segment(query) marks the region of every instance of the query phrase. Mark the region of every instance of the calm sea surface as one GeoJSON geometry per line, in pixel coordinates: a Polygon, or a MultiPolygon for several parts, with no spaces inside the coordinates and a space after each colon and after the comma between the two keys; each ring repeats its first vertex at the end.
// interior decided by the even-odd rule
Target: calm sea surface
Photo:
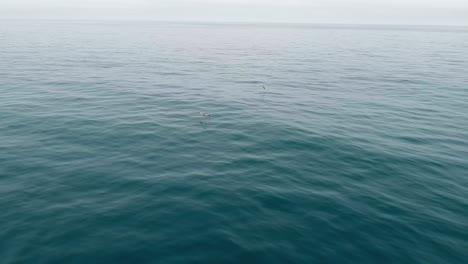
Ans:
{"type": "Polygon", "coordinates": [[[468,260],[468,29],[443,27],[390,27],[181,24],[174,23],[110,22],[5,21],[0,26],[0,264],[101,263],[299,263],[381,263],[462,264],[468,260]]]}

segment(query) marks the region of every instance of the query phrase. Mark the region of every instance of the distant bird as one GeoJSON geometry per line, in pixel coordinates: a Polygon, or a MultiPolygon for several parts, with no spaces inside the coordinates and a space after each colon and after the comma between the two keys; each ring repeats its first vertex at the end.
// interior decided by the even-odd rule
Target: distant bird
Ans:
{"type": "Polygon", "coordinates": [[[265,91],[266,89],[266,88],[263,84],[262,87],[265,91]]]}
{"type": "Polygon", "coordinates": [[[203,116],[212,117],[212,115],[210,114],[205,113],[201,112],[200,111],[200,115],[203,116]]]}

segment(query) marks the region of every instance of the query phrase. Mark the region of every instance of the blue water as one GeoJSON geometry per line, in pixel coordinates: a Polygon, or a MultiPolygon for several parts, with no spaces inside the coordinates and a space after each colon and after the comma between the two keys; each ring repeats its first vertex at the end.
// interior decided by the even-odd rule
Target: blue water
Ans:
{"type": "Polygon", "coordinates": [[[468,260],[468,29],[444,27],[337,26],[151,23],[147,22],[3,21],[0,25],[0,264],[25,263],[204,263],[383,263],[462,264],[468,260]]]}

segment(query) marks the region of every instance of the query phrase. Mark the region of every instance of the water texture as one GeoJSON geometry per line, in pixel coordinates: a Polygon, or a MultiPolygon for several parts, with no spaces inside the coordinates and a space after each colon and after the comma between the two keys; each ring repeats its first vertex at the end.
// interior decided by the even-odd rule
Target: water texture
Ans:
{"type": "Polygon", "coordinates": [[[468,29],[444,27],[394,27],[153,23],[147,22],[5,21],[0,26],[0,264],[105,263],[383,263],[462,264],[468,260],[468,29]]]}

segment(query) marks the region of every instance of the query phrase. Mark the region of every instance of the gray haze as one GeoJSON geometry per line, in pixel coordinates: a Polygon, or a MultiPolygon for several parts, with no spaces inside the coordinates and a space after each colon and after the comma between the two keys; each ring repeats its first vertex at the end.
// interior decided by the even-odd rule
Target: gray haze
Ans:
{"type": "Polygon", "coordinates": [[[16,0],[1,0],[0,5],[0,18],[13,19],[88,19],[182,21],[197,21],[206,22],[210,21],[227,22],[266,22],[289,23],[339,23],[362,24],[398,24],[421,25],[451,25],[468,26],[468,0],[324,0],[162,0],[16,0]]]}

